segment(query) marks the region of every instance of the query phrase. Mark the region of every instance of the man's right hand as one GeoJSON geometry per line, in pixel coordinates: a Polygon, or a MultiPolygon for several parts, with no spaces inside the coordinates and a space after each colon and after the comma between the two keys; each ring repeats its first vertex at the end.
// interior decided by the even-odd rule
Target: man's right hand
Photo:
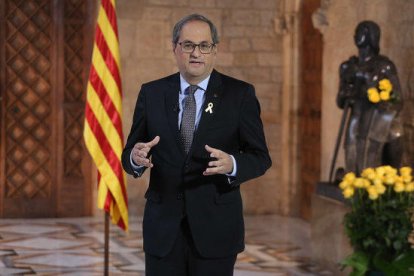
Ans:
{"type": "Polygon", "coordinates": [[[146,167],[150,168],[154,167],[150,160],[148,155],[151,148],[158,144],[160,140],[160,136],[156,136],[152,141],[145,143],[140,142],[135,144],[133,149],[131,153],[133,162],[137,165],[146,167]]]}

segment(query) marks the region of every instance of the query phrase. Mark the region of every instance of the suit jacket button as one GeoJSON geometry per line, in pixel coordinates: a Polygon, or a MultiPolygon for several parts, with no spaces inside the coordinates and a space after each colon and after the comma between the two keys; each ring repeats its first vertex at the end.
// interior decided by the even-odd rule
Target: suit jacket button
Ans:
{"type": "Polygon", "coordinates": [[[178,192],[177,194],[177,198],[178,200],[182,200],[184,196],[185,195],[181,192],[178,192]]]}

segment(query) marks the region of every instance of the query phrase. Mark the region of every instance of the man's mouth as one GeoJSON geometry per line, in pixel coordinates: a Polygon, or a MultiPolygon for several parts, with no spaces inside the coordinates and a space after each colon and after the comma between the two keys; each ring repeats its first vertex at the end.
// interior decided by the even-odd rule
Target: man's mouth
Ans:
{"type": "Polygon", "coordinates": [[[199,65],[201,65],[205,63],[201,61],[200,61],[190,61],[190,64],[199,65]]]}

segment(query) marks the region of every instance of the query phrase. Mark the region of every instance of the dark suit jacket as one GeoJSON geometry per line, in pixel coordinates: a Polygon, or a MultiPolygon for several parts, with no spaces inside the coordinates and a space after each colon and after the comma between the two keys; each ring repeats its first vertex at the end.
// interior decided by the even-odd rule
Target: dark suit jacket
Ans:
{"type": "Polygon", "coordinates": [[[241,252],[244,248],[244,227],[241,198],[239,185],[243,182],[261,175],[271,166],[271,162],[265,140],[260,113],[260,107],[252,85],[221,74],[214,70],[211,75],[207,89],[201,117],[189,154],[186,155],[180,141],[178,125],[178,99],[180,87],[179,73],[142,85],[133,117],[133,123],[122,156],[123,167],[127,173],[135,175],[130,163],[130,155],[135,142],[147,142],[160,135],[160,143],[151,149],[153,167],[151,170],[149,186],[145,196],[147,200],[144,213],[143,226],[144,249],[147,253],[161,257],[166,255],[172,248],[183,216],[186,215],[197,250],[202,256],[211,258],[224,257],[241,252]],[[209,154],[204,148],[205,144],[233,155],[237,164],[237,175],[230,185],[226,175],[202,176],[210,159],[209,154]],[[213,104],[213,114],[205,111],[209,102],[213,104]]]}

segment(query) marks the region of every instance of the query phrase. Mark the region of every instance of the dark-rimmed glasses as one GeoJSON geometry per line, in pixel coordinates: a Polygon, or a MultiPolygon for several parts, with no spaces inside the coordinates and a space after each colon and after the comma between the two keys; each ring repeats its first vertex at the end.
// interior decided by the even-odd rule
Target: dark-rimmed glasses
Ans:
{"type": "Polygon", "coordinates": [[[196,49],[194,48],[198,47],[201,53],[204,54],[210,54],[215,46],[216,44],[213,43],[203,42],[196,44],[192,42],[188,41],[183,41],[185,42],[179,42],[176,44],[179,44],[181,46],[181,50],[186,53],[191,53],[196,49]]]}

